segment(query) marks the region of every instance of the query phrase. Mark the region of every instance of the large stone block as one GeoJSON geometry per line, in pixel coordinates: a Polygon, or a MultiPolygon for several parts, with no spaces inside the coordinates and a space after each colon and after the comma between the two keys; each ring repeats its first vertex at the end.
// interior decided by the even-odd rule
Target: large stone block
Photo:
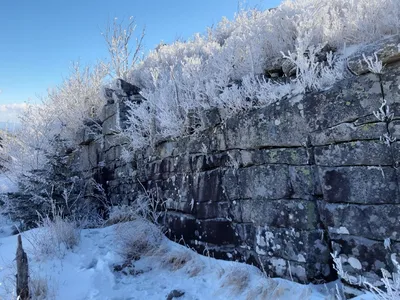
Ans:
{"type": "Polygon", "coordinates": [[[371,115],[373,111],[377,110],[380,106],[379,100],[381,95],[379,80],[373,73],[362,77],[347,78],[335,84],[336,85],[327,91],[311,93],[306,95],[302,103],[304,107],[304,113],[307,123],[310,132],[316,132],[325,130],[339,125],[345,123],[352,123],[361,117],[371,115]]]}
{"type": "Polygon", "coordinates": [[[322,230],[303,231],[292,228],[275,228],[266,226],[264,227],[257,227],[256,236],[256,252],[260,255],[266,256],[279,257],[284,259],[301,263],[313,263],[317,262],[324,263],[328,263],[330,252],[328,245],[324,237],[322,230]]]}
{"type": "Polygon", "coordinates": [[[161,160],[155,161],[144,166],[144,172],[146,179],[165,179],[175,174],[180,173],[187,173],[191,172],[189,161],[189,157],[186,155],[181,155],[183,156],[171,157],[165,158],[161,160]]]}
{"type": "Polygon", "coordinates": [[[332,267],[328,263],[324,262],[307,263],[303,263],[295,261],[291,261],[284,259],[280,257],[274,257],[259,255],[257,255],[257,261],[261,261],[265,270],[270,277],[274,277],[283,278],[297,282],[304,283],[308,283],[310,282],[318,284],[325,281],[331,281],[336,279],[333,272],[332,267]]]}
{"type": "Polygon", "coordinates": [[[221,122],[221,117],[218,108],[214,108],[210,109],[204,110],[200,112],[200,116],[201,124],[202,128],[211,128],[216,126],[220,124],[221,122]]]}
{"type": "MultiPolygon", "coordinates": [[[[320,213],[324,223],[331,233],[359,236],[376,240],[383,240],[386,238],[390,238],[393,240],[400,241],[400,204],[394,205],[369,205],[347,204],[337,204],[320,202],[320,213]]],[[[393,202],[399,202],[399,199],[393,199],[393,202]]]]}
{"type": "Polygon", "coordinates": [[[231,161],[231,157],[227,154],[230,152],[222,152],[224,153],[208,154],[195,154],[190,156],[190,162],[191,170],[194,172],[199,172],[211,170],[221,167],[225,167],[230,165],[231,161]]]}
{"type": "Polygon", "coordinates": [[[234,227],[229,221],[220,219],[206,220],[197,220],[188,215],[178,213],[168,212],[165,218],[165,223],[170,230],[169,234],[178,240],[182,238],[188,243],[192,244],[201,243],[208,243],[221,246],[226,245],[238,245],[238,238],[234,227]]]}
{"type": "Polygon", "coordinates": [[[103,135],[107,135],[119,133],[121,132],[121,129],[119,123],[118,115],[116,114],[115,114],[104,120],[102,127],[102,133],[103,135]]]}
{"type": "Polygon", "coordinates": [[[318,213],[315,201],[294,199],[296,200],[259,200],[251,199],[249,200],[237,200],[238,203],[240,216],[240,222],[251,223],[264,226],[264,225],[271,226],[278,228],[295,228],[301,230],[313,230],[318,228],[318,213]]]}
{"type": "Polygon", "coordinates": [[[398,169],[400,166],[400,141],[394,141],[396,142],[392,143],[390,147],[392,151],[393,162],[393,166],[398,169]]]}
{"type": "Polygon", "coordinates": [[[356,165],[365,166],[391,166],[393,162],[391,151],[390,147],[378,140],[376,141],[359,141],[330,145],[329,146],[315,147],[314,151],[316,164],[322,166],[352,166],[356,165]]]}
{"type": "Polygon", "coordinates": [[[381,270],[383,268],[391,272],[395,271],[391,258],[393,253],[400,253],[400,243],[390,243],[390,245],[385,246],[384,241],[377,241],[355,236],[337,235],[331,235],[333,251],[337,253],[342,262],[343,270],[351,276],[357,281],[361,275],[369,282],[373,284],[377,283],[381,285],[380,279],[382,275],[381,270]]]}
{"type": "Polygon", "coordinates": [[[223,177],[223,184],[224,192],[230,200],[239,199],[255,199],[259,198],[266,199],[281,199],[290,196],[289,179],[289,175],[288,166],[284,165],[263,165],[261,166],[255,166],[246,168],[232,169],[227,170],[223,177]]]}
{"type": "Polygon", "coordinates": [[[177,153],[175,153],[175,150],[177,146],[177,142],[175,141],[166,141],[157,145],[154,151],[158,158],[161,159],[172,156],[177,155],[177,153]]]}
{"type": "Polygon", "coordinates": [[[90,128],[86,127],[83,127],[79,129],[76,135],[77,136],[77,140],[79,145],[88,145],[93,142],[98,138],[101,136],[101,135],[90,128]]]}
{"type": "Polygon", "coordinates": [[[400,40],[400,35],[397,34],[392,36],[386,37],[375,42],[364,46],[360,49],[354,54],[349,57],[347,61],[348,68],[356,75],[361,75],[369,72],[368,63],[364,60],[364,56],[370,57],[375,61],[374,55],[376,54],[378,58],[384,65],[395,62],[400,60],[400,52],[399,48],[400,40]]]}
{"type": "Polygon", "coordinates": [[[231,166],[236,164],[240,167],[246,167],[255,165],[272,164],[278,164],[305,165],[309,164],[309,156],[306,147],[294,147],[292,148],[278,148],[264,149],[242,150],[231,150],[227,151],[230,161],[231,166]]]}
{"type": "Polygon", "coordinates": [[[196,202],[195,205],[196,210],[195,212],[196,218],[201,220],[204,219],[216,219],[214,218],[230,219],[229,204],[228,202],[196,202]]]}
{"type": "Polygon", "coordinates": [[[203,172],[194,174],[192,179],[193,183],[191,186],[192,194],[190,199],[194,199],[195,202],[203,203],[204,202],[221,202],[226,200],[222,184],[222,172],[217,169],[211,171],[203,172]]]}
{"type": "Polygon", "coordinates": [[[393,168],[389,167],[369,166],[371,167],[357,166],[351,167],[340,167],[336,168],[320,167],[320,178],[324,200],[333,203],[349,203],[372,204],[394,203],[399,201],[398,185],[396,172],[393,168]]]}
{"type": "Polygon", "coordinates": [[[196,216],[196,212],[197,208],[195,205],[190,202],[189,202],[184,199],[177,199],[167,198],[167,200],[163,200],[165,207],[167,210],[186,214],[193,216],[196,216]]]}
{"type": "Polygon", "coordinates": [[[275,104],[263,108],[253,109],[247,112],[244,112],[227,120],[225,128],[226,136],[226,144],[229,149],[254,149],[271,146],[278,147],[302,146],[306,141],[308,129],[307,123],[303,113],[303,106],[302,102],[298,103],[294,103],[289,100],[283,100],[275,104]]]}
{"type": "Polygon", "coordinates": [[[255,249],[256,233],[256,225],[255,225],[251,223],[235,223],[235,229],[238,240],[241,247],[239,248],[247,250],[255,249]]]}
{"type": "Polygon", "coordinates": [[[199,153],[208,153],[219,152],[225,150],[227,150],[227,146],[226,142],[225,133],[221,126],[216,126],[218,127],[211,128],[201,132],[188,138],[187,139],[186,149],[185,150],[192,154],[199,153]]]}
{"type": "Polygon", "coordinates": [[[130,142],[128,138],[122,134],[112,134],[104,136],[103,150],[106,151],[111,148],[117,146],[122,146],[129,145],[130,142]]]}
{"type": "Polygon", "coordinates": [[[212,220],[196,220],[197,227],[195,235],[196,235],[196,240],[203,242],[210,243],[216,245],[238,245],[238,238],[234,227],[230,221],[218,219],[212,220]]]}
{"type": "Polygon", "coordinates": [[[195,218],[188,215],[179,214],[179,213],[168,212],[165,216],[164,223],[168,230],[167,235],[172,239],[177,241],[184,237],[184,241],[196,240],[197,237],[195,233],[197,228],[197,226],[195,218]]]}
{"type": "Polygon", "coordinates": [[[313,199],[314,196],[318,196],[322,194],[321,188],[319,180],[318,168],[314,165],[312,166],[289,166],[289,170],[291,191],[291,198],[302,198],[313,199]]]}
{"type": "Polygon", "coordinates": [[[102,120],[103,122],[108,119],[116,115],[117,113],[118,107],[117,103],[113,102],[114,103],[107,103],[103,108],[102,115],[103,119],[102,120]]]}
{"type": "Polygon", "coordinates": [[[170,199],[174,201],[182,202],[186,203],[190,203],[193,198],[193,193],[192,189],[193,185],[193,179],[191,176],[184,174],[175,174],[165,180],[148,180],[146,188],[152,191],[152,193],[156,193],[159,198],[165,201],[170,199]]]}
{"type": "Polygon", "coordinates": [[[393,138],[397,138],[395,139],[400,140],[400,120],[395,120],[391,122],[390,121],[388,128],[389,131],[393,138]]]}
{"type": "Polygon", "coordinates": [[[327,129],[322,130],[313,132],[310,134],[311,140],[312,145],[316,146],[320,146],[343,142],[348,142],[360,140],[379,140],[382,135],[387,132],[386,124],[382,122],[374,123],[370,123],[355,125],[356,120],[354,123],[342,123],[327,129]]]}

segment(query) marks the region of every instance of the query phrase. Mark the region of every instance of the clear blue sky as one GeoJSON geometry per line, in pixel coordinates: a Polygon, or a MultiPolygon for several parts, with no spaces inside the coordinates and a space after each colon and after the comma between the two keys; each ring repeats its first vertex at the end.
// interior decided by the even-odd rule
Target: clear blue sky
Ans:
{"type": "MultiPolygon", "coordinates": [[[[147,50],[153,48],[162,40],[168,43],[173,41],[177,38],[187,39],[197,32],[204,32],[207,27],[219,22],[223,16],[232,19],[239,5],[237,0],[135,0],[17,0],[2,0],[0,7],[0,91],[0,105],[15,103],[21,103],[29,99],[37,101],[37,96],[45,95],[47,88],[59,84],[67,74],[71,62],[78,60],[84,64],[90,64],[107,56],[103,38],[100,33],[105,27],[108,21],[115,17],[124,18],[135,17],[139,28],[146,26],[145,46],[147,50]]],[[[281,0],[248,0],[243,4],[248,7],[258,6],[263,9],[277,6],[281,0]]]]}

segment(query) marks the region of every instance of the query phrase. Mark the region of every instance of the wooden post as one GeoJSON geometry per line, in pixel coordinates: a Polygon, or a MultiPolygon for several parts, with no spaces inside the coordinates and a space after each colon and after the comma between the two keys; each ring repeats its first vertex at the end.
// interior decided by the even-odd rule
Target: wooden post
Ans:
{"type": "Polygon", "coordinates": [[[28,300],[29,298],[29,291],[28,280],[29,276],[28,269],[28,262],[27,255],[23,249],[21,235],[18,235],[18,244],[16,254],[17,269],[16,282],[16,291],[18,299],[23,300],[28,300]]]}

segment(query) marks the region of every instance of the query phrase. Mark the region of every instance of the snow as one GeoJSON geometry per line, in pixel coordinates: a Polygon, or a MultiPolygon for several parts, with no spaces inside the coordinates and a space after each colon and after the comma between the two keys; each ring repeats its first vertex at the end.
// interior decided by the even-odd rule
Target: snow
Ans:
{"type": "MultiPolygon", "coordinates": [[[[106,228],[82,230],[80,244],[61,258],[36,257],[29,238],[42,229],[35,229],[22,234],[23,244],[29,258],[30,276],[34,279],[43,279],[47,281],[49,298],[62,300],[79,299],[105,300],[130,299],[164,299],[174,289],[180,290],[185,293],[181,300],[208,299],[263,299],[263,293],[267,293],[273,299],[327,299],[329,293],[334,294],[335,285],[302,285],[287,280],[267,278],[255,267],[239,263],[218,260],[197,254],[189,249],[164,238],[158,250],[143,256],[137,261],[132,261],[132,265],[116,272],[115,267],[124,263],[124,259],[118,253],[115,241],[116,232],[115,225],[106,228]],[[185,258],[186,263],[180,264],[173,264],[173,257],[185,258]]],[[[0,237],[0,299],[10,299],[14,291],[14,278],[15,271],[14,262],[17,240],[17,236],[0,237]]]]}
{"type": "Polygon", "coordinates": [[[10,178],[3,174],[0,174],[0,194],[4,193],[15,192],[17,191],[17,187],[16,185],[10,178]]]}

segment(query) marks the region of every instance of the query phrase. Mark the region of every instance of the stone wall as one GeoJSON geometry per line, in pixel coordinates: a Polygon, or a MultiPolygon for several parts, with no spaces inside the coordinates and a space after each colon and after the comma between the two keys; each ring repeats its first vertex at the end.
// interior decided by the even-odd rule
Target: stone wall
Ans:
{"type": "Polygon", "coordinates": [[[400,206],[399,187],[400,143],[392,138],[400,138],[400,88],[399,36],[395,36],[364,48],[350,58],[348,64],[351,74],[328,90],[282,100],[272,105],[244,112],[222,122],[218,110],[205,111],[201,117],[201,129],[199,133],[160,143],[152,149],[145,149],[136,153],[132,161],[126,163],[121,157],[125,141],[119,134],[125,125],[126,115],[126,101],[139,101],[139,93],[131,90],[108,91],[109,99],[103,114],[103,139],[97,140],[83,131],[81,138],[81,169],[94,171],[105,186],[107,194],[113,204],[130,204],[143,190],[142,186],[166,203],[165,224],[172,239],[181,240],[201,253],[210,253],[218,258],[243,261],[263,266],[269,275],[293,279],[300,282],[316,282],[335,279],[330,253],[337,251],[344,261],[344,269],[353,275],[362,274],[374,280],[382,267],[392,271],[391,254],[400,252],[400,206]],[[372,55],[375,51],[386,64],[384,75],[370,74],[361,54],[372,55]],[[372,113],[381,107],[382,90],[395,117],[380,121],[372,113]],[[380,140],[385,134],[392,140],[386,144],[380,140]]]}

